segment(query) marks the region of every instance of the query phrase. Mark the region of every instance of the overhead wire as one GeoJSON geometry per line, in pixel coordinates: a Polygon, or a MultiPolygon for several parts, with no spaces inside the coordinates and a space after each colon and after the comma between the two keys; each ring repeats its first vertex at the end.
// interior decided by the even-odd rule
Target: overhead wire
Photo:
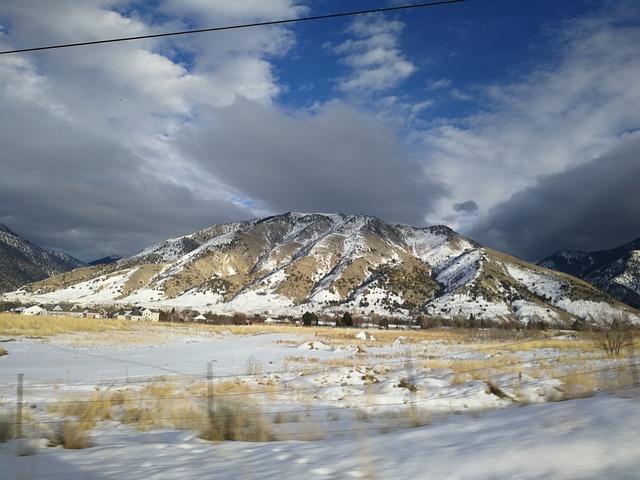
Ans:
{"type": "Polygon", "coordinates": [[[431,7],[464,2],[468,0],[442,0],[432,2],[413,4],[408,4],[389,7],[336,13],[303,17],[257,22],[198,29],[125,37],[60,44],[0,51],[0,55],[5,55],[50,50],[104,44],[150,39],[175,36],[199,34],[201,33],[225,31],[238,29],[269,26],[289,24],[308,21],[315,21],[336,18],[404,10],[431,7]]]}

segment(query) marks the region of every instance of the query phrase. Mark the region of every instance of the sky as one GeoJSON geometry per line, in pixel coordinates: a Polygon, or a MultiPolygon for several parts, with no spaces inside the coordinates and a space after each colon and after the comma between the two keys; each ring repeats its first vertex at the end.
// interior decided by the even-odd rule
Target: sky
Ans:
{"type": "MultiPolygon", "coordinates": [[[[623,0],[522,0],[469,0],[462,2],[389,12],[98,45],[0,55],[0,221],[31,242],[89,261],[108,255],[131,256],[151,244],[215,225],[292,211],[374,215],[390,223],[423,226],[443,224],[483,244],[534,262],[559,249],[597,250],[616,247],[640,237],[640,114],[640,3],[623,0]]],[[[0,0],[0,51],[392,7],[412,3],[399,0],[136,0],[0,0]]]]}

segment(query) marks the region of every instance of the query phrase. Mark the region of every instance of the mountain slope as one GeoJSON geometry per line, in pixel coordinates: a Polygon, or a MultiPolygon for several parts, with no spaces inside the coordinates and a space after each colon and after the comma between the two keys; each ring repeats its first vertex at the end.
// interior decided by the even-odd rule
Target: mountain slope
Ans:
{"type": "Polygon", "coordinates": [[[560,250],[540,261],[538,265],[551,269],[567,273],[582,279],[595,286],[609,293],[616,298],[636,309],[640,308],[640,238],[627,244],[613,249],[590,252],[560,250]]]}
{"type": "Polygon", "coordinates": [[[280,314],[299,314],[307,310],[338,314],[347,310],[357,314],[403,316],[423,314],[453,318],[470,318],[497,320],[544,321],[557,324],[567,324],[577,317],[605,316],[625,309],[604,293],[573,277],[541,268],[489,249],[442,226],[419,228],[388,224],[374,217],[356,215],[287,213],[282,215],[210,227],[195,233],[156,244],[131,257],[109,265],[101,265],[74,271],[31,285],[13,294],[13,298],[37,299],[44,302],[69,301],[92,303],[144,304],[150,306],[197,308],[205,311],[280,314]]]}
{"type": "Polygon", "coordinates": [[[0,224],[0,291],[6,291],[13,290],[25,284],[37,281],[77,268],[86,266],[86,264],[63,253],[44,249],[22,238],[10,230],[7,226],[0,224]]]}

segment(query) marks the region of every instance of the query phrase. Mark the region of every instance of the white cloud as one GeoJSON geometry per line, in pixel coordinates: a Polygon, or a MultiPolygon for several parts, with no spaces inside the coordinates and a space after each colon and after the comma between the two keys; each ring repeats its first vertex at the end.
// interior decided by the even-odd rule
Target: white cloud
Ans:
{"type": "Polygon", "coordinates": [[[440,78],[438,79],[428,79],[427,82],[427,89],[431,91],[449,88],[452,82],[450,79],[446,78],[440,78]]]}
{"type": "Polygon", "coordinates": [[[211,27],[220,26],[221,21],[234,22],[269,21],[299,17],[308,9],[289,0],[270,0],[266,2],[262,0],[236,0],[232,1],[220,0],[165,0],[161,2],[162,10],[175,16],[183,16],[199,23],[206,22],[217,22],[211,27]]]}
{"type": "Polygon", "coordinates": [[[399,48],[399,37],[404,26],[403,22],[395,21],[386,21],[384,16],[371,15],[357,18],[352,24],[348,32],[354,35],[356,39],[351,39],[332,47],[334,52],[343,56],[343,63],[349,67],[350,73],[338,83],[338,87],[341,91],[350,93],[375,92],[391,89],[397,86],[414,72],[416,68],[410,61],[405,58],[399,48]]]}

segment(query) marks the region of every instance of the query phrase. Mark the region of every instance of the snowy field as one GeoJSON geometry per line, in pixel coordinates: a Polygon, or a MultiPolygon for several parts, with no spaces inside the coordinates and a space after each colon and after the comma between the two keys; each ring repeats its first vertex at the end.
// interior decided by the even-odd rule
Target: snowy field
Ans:
{"type": "MultiPolygon", "coordinates": [[[[555,337],[546,345],[526,337],[491,342],[461,341],[455,337],[427,338],[412,332],[364,332],[356,330],[273,329],[269,332],[156,326],[99,334],[70,334],[44,338],[3,337],[1,345],[9,354],[0,357],[0,406],[5,424],[15,422],[18,374],[24,374],[22,431],[25,438],[0,443],[0,479],[110,479],[170,479],[191,477],[256,479],[429,478],[447,479],[560,478],[640,478],[640,406],[633,368],[620,383],[620,365],[634,363],[631,359],[615,359],[575,347],[559,347],[555,337]],[[221,416],[220,406],[240,413],[247,424],[263,424],[270,441],[203,440],[211,412],[221,416]],[[88,448],[76,449],[49,446],[64,419],[80,421],[80,411],[64,410],[79,405],[101,406],[85,433],[88,448]],[[584,398],[570,398],[581,389],[600,390],[584,398]]],[[[560,341],[573,342],[566,334],[560,341]]]]}

